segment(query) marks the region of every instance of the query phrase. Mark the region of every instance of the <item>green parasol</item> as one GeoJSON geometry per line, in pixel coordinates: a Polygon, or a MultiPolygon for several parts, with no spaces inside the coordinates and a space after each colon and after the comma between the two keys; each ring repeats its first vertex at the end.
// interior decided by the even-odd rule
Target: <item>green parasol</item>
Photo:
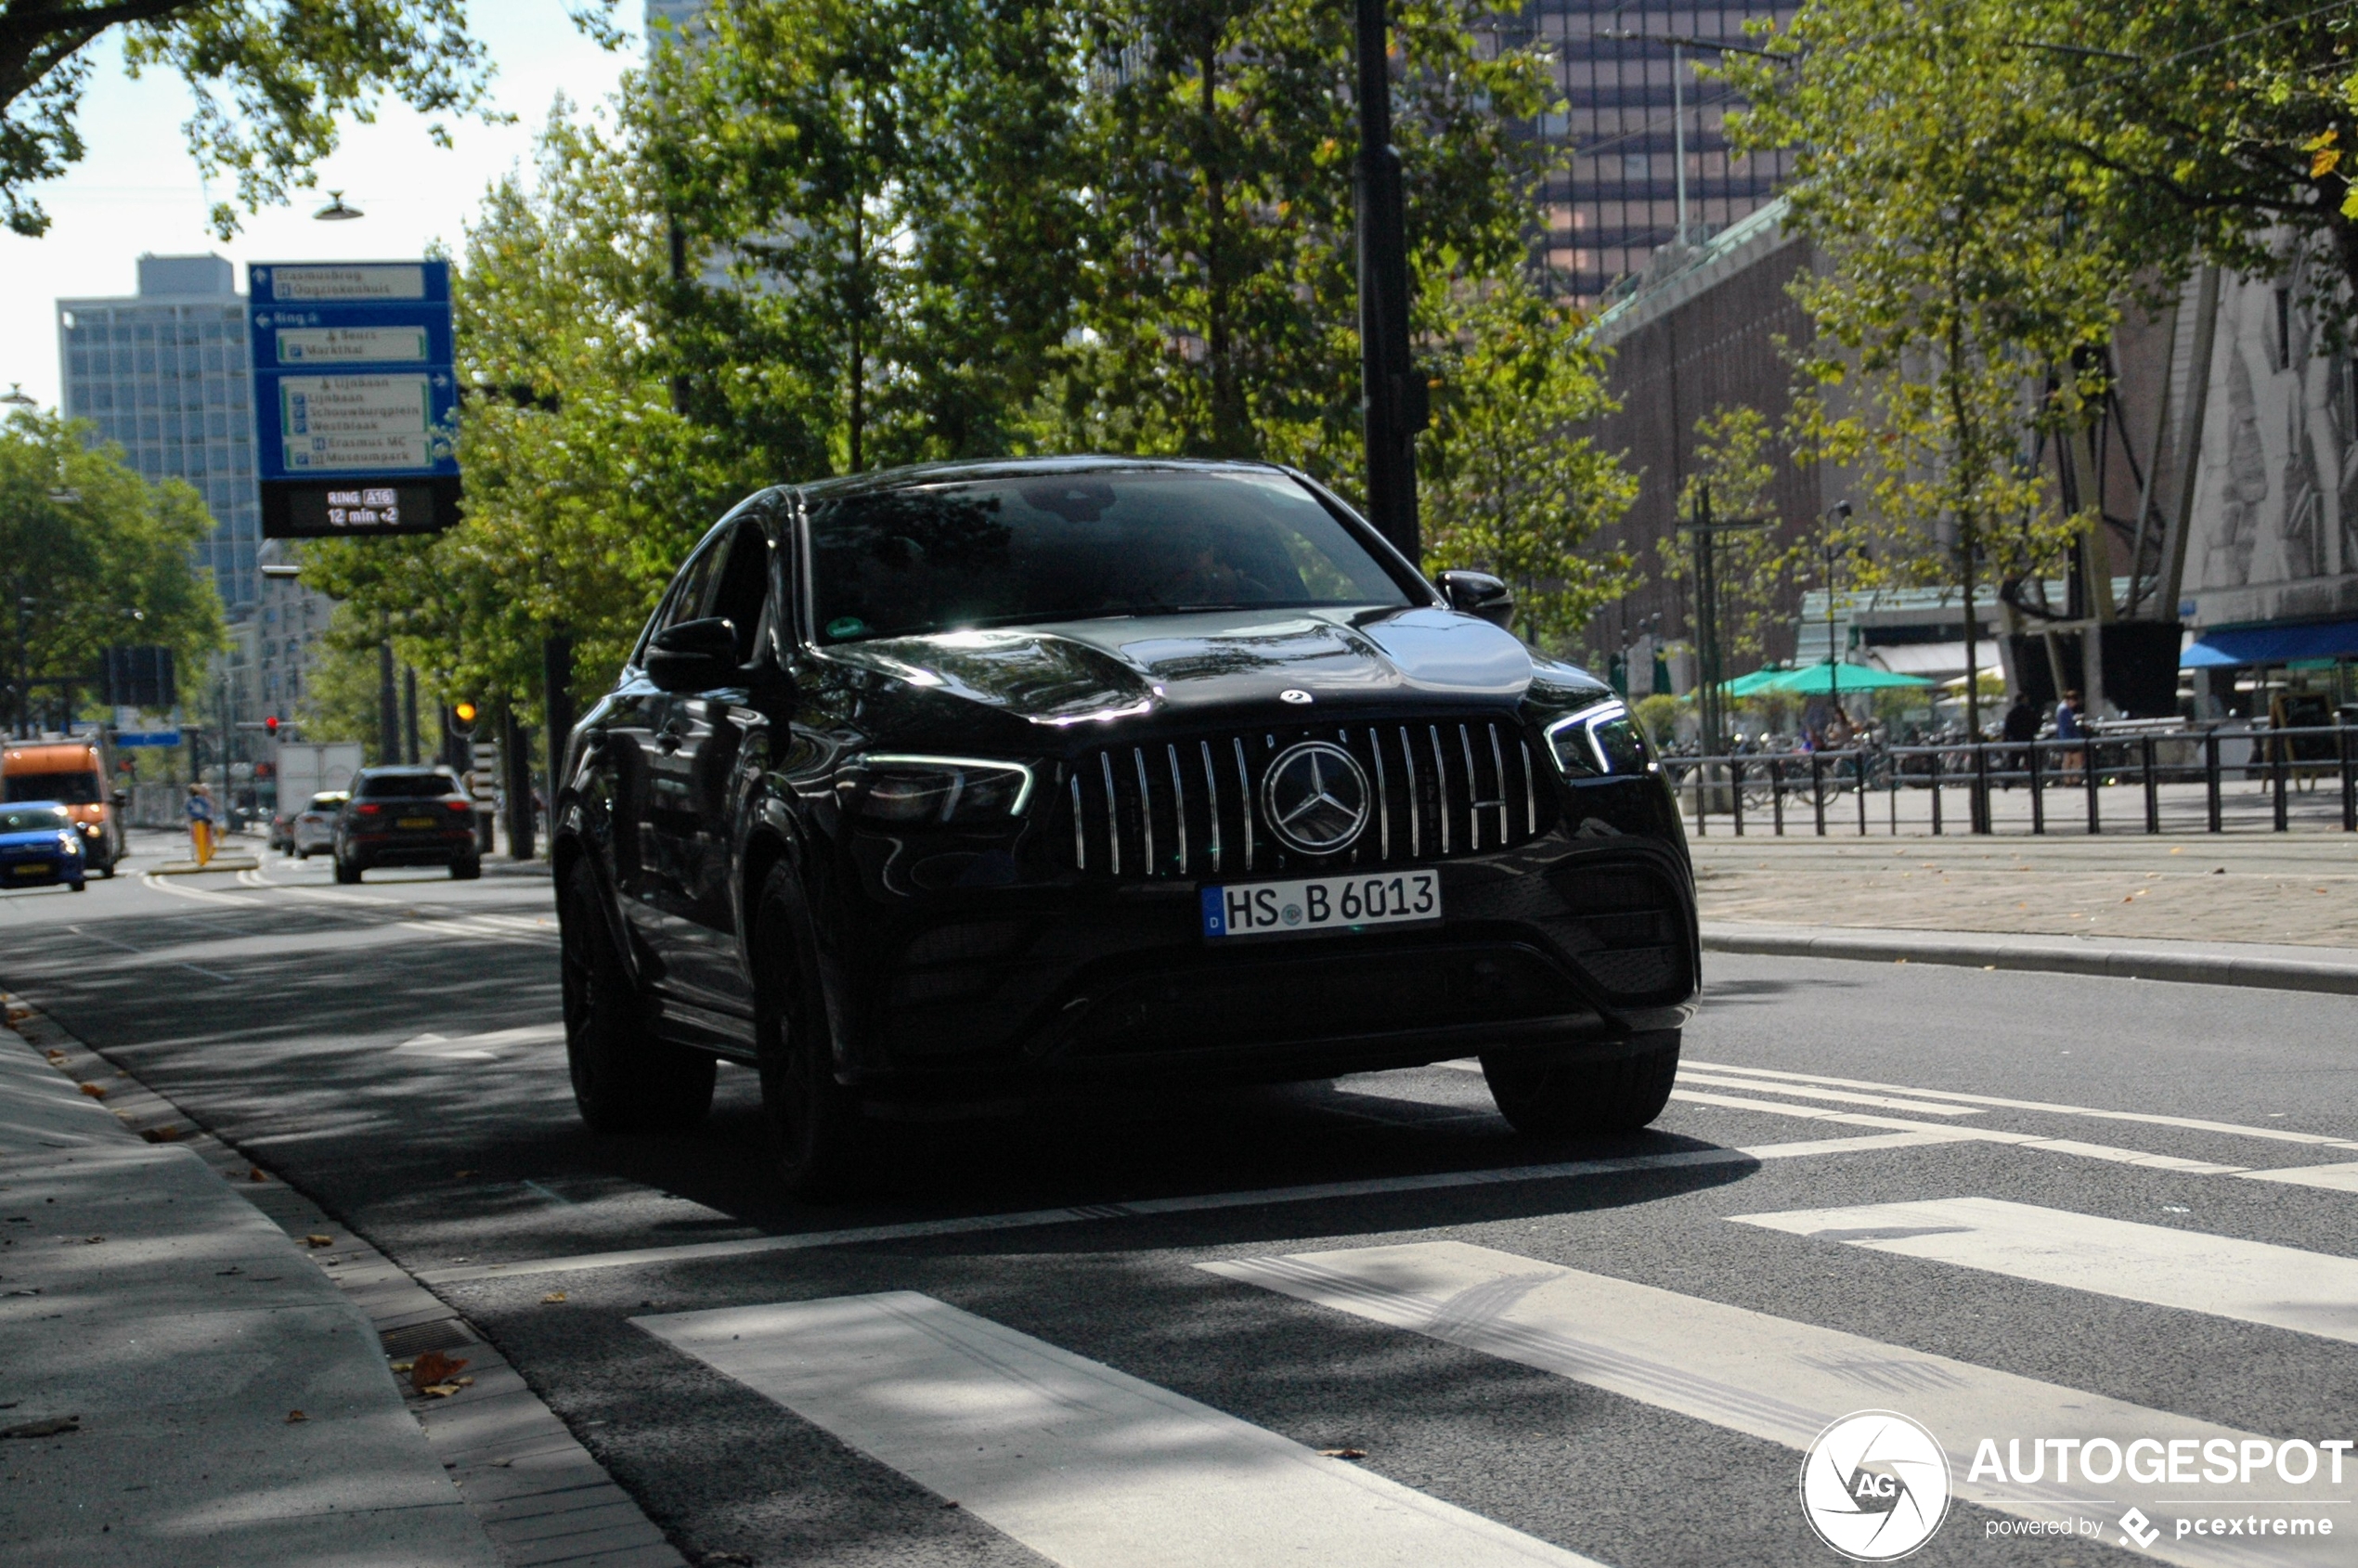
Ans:
{"type": "Polygon", "coordinates": [[[1803,668],[1780,672],[1773,681],[1773,690],[1799,694],[1811,695],[1903,688],[1927,688],[1935,683],[1920,677],[1887,671],[1869,666],[1845,664],[1838,666],[1821,662],[1803,668]]]}

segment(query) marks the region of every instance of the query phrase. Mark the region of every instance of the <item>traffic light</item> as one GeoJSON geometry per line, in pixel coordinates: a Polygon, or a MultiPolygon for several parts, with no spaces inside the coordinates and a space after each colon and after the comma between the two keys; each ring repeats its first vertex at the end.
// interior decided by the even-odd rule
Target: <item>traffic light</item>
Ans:
{"type": "Polygon", "coordinates": [[[473,701],[461,700],[447,705],[443,711],[444,736],[443,763],[462,773],[473,767],[473,744],[475,726],[480,717],[480,708],[473,701]]]}
{"type": "Polygon", "coordinates": [[[266,734],[271,738],[276,739],[279,727],[280,721],[277,715],[267,715],[264,720],[264,727],[266,734]]]}

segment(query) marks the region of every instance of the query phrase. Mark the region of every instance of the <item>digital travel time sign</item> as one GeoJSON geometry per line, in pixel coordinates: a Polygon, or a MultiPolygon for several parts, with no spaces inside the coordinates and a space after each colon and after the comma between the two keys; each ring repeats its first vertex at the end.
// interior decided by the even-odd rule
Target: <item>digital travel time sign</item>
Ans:
{"type": "Polygon", "coordinates": [[[447,262],[255,264],[249,268],[249,311],[258,465],[265,538],[343,538],[437,532],[458,521],[460,492],[455,444],[458,402],[447,262]]]}

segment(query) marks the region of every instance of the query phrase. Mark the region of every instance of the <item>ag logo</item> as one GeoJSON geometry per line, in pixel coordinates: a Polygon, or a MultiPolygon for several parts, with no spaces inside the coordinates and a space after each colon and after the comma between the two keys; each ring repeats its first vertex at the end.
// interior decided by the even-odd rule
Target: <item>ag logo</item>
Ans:
{"type": "Polygon", "coordinates": [[[1800,1495],[1806,1516],[1818,1536],[1836,1552],[1859,1562],[1886,1562],[1910,1555],[1933,1536],[1941,1524],[1950,1499],[1951,1477],[1945,1451],[1928,1431],[1910,1419],[1892,1412],[1869,1410],[1848,1415],[1821,1431],[1807,1453],[1800,1478],[1800,1495]]]}

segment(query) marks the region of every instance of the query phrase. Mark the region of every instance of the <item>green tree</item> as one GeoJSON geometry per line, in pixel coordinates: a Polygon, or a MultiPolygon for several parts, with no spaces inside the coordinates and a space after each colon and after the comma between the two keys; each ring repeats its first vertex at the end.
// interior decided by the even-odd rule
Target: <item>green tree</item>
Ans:
{"type": "Polygon", "coordinates": [[[667,241],[641,164],[562,106],[542,136],[535,183],[505,178],[490,191],[453,273],[463,406],[459,449],[466,485],[464,521],[450,532],[430,538],[315,542],[305,547],[305,578],[345,602],[336,637],[356,648],[388,635],[436,695],[485,699],[539,693],[543,639],[562,631],[577,641],[578,695],[600,689],[618,664],[681,555],[729,502],[775,477],[760,452],[745,450],[727,430],[699,424],[673,411],[659,337],[667,241]]]}
{"type": "MultiPolygon", "coordinates": [[[[1351,167],[1356,142],[1350,9],[1320,0],[1102,0],[1082,8],[1086,58],[1096,63],[1084,108],[1094,222],[1084,253],[1078,334],[1043,437],[1066,447],[1275,459],[1295,464],[1350,495],[1360,489],[1360,426],[1351,167]]],[[[1429,348],[1456,329],[1455,291],[1506,277],[1522,267],[1545,149],[1512,128],[1549,104],[1545,61],[1533,50],[1490,50],[1477,27],[1490,12],[1463,0],[1406,0],[1393,6],[1394,142],[1404,159],[1411,274],[1419,285],[1412,326],[1429,348]]]]}
{"type": "Polygon", "coordinates": [[[0,626],[7,641],[7,678],[15,696],[11,717],[22,721],[27,693],[14,685],[20,669],[34,676],[94,673],[110,644],[151,644],[171,649],[186,668],[222,644],[222,609],[211,582],[191,564],[191,550],[214,526],[199,495],[181,480],[150,484],[123,463],[120,447],[87,445],[96,434],[86,423],[20,410],[0,426],[0,583],[20,613],[0,626]]]}
{"type": "MultiPolygon", "coordinates": [[[[1919,0],[1898,13],[1876,0],[1813,0],[1774,40],[1794,55],[1792,62],[1733,61],[1725,69],[1754,101],[1730,132],[1741,148],[1794,148],[1795,170],[1786,188],[1794,225],[1815,239],[1829,265],[1794,285],[1818,330],[1803,366],[1810,385],[1795,407],[1801,455],[1850,467],[1868,503],[1861,525],[1878,538],[1870,577],[1962,583],[1969,605],[1991,585],[2045,573],[2091,520],[2061,514],[2052,479],[2037,460],[2041,444],[2083,424],[2103,383],[2099,356],[2147,259],[2125,233],[2079,221],[2090,188],[2079,167],[2053,156],[2050,111],[2059,69],[2052,50],[2026,47],[2021,0],[1919,0]]],[[[1977,693],[1968,693],[1968,722],[1979,726],[1977,693]]]]}
{"type": "Polygon", "coordinates": [[[1005,0],[723,0],[702,18],[695,46],[657,50],[642,90],[631,95],[631,131],[661,210],[680,230],[683,277],[666,292],[666,340],[678,357],[690,413],[767,452],[780,476],[810,477],[904,461],[1003,452],[1015,437],[1010,420],[1035,395],[1049,354],[1067,333],[1087,194],[1074,166],[1074,39],[1060,9],[1005,0]]]}
{"type": "Polygon", "coordinates": [[[1603,390],[1600,357],[1585,341],[1586,318],[1564,304],[1545,298],[1519,279],[1461,292],[1457,330],[1438,341],[1433,428],[1418,444],[1423,503],[1432,521],[1426,562],[1428,568],[1471,567],[1496,574],[1516,590],[1519,629],[1532,643],[1559,655],[1586,654],[1578,641],[1598,610],[1637,585],[1636,561],[1628,552],[1598,549],[1598,534],[1618,519],[1635,498],[1636,481],[1578,428],[1613,409],[1603,390]]]}
{"type": "MultiPolygon", "coordinates": [[[[1811,540],[1798,537],[1781,517],[1767,527],[1725,531],[1714,536],[1714,575],[1717,589],[1717,621],[1728,675],[1740,674],[1763,663],[1791,624],[1795,577],[1810,552],[1811,540]]],[[[1722,406],[1696,422],[1695,467],[1682,486],[1678,504],[1680,519],[1691,518],[1706,486],[1714,517],[1722,520],[1768,516],[1781,442],[1768,419],[1756,408],[1722,406]]],[[[1693,535],[1682,530],[1655,543],[1661,577],[1691,600],[1695,571],[1693,535]]]]}
{"type": "MultiPolygon", "coordinates": [[[[76,115],[93,69],[91,46],[110,32],[120,32],[129,74],[168,69],[186,82],[198,106],[186,129],[190,150],[207,175],[233,175],[248,210],[285,200],[291,188],[313,184],[310,169],[337,146],[339,116],[370,119],[378,100],[388,95],[428,115],[485,113],[490,67],[465,28],[464,0],[0,0],[0,200],[9,228],[31,237],[45,231],[48,219],[28,188],[60,175],[84,154],[76,115]]],[[[582,23],[601,32],[612,0],[586,0],[582,23]]],[[[220,202],[211,214],[214,229],[225,239],[238,227],[235,208],[220,202]]],[[[437,123],[430,134],[447,142],[437,123]]]]}

